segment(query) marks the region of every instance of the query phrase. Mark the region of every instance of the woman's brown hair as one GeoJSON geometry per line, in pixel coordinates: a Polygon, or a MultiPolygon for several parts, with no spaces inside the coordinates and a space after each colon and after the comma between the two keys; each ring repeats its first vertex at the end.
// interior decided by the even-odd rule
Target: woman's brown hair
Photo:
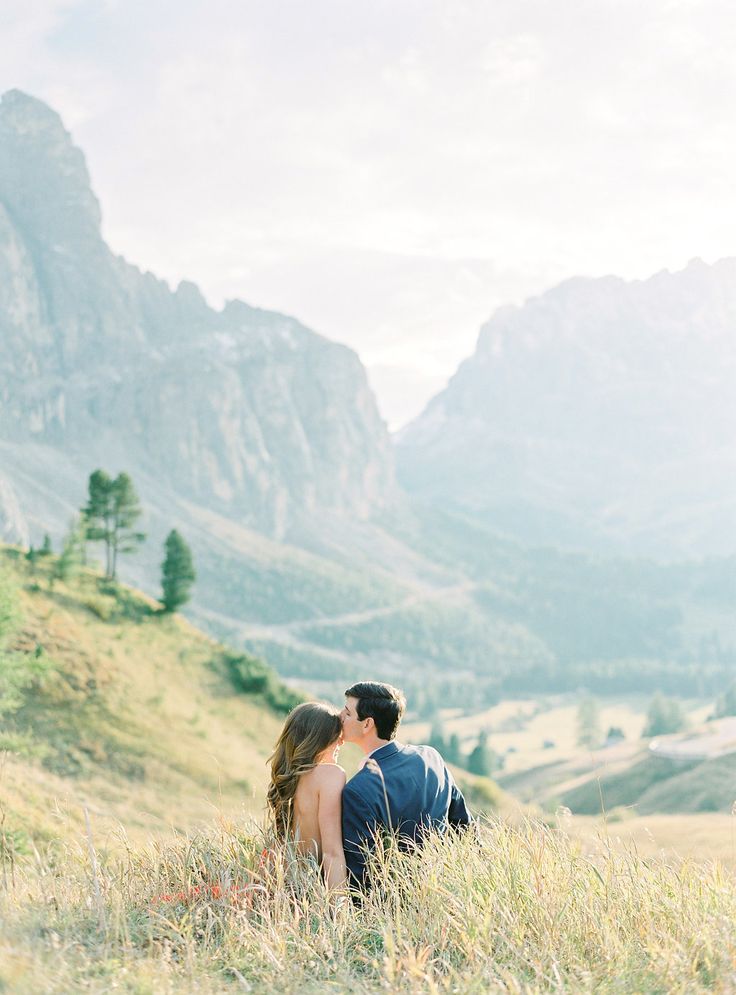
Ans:
{"type": "Polygon", "coordinates": [[[318,756],[340,737],[342,728],[339,711],[329,706],[315,702],[306,702],[295,707],[289,714],[270,758],[271,768],[271,780],[267,795],[268,805],[278,837],[283,840],[292,833],[293,802],[300,777],[316,766],[318,756]]]}

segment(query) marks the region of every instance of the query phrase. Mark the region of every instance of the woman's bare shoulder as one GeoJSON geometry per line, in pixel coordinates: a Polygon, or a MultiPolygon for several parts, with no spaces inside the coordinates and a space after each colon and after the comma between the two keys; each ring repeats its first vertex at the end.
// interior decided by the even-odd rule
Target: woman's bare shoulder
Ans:
{"type": "Polygon", "coordinates": [[[311,771],[315,778],[320,785],[329,788],[342,789],[346,781],[346,774],[343,768],[336,764],[320,764],[311,771]]]}

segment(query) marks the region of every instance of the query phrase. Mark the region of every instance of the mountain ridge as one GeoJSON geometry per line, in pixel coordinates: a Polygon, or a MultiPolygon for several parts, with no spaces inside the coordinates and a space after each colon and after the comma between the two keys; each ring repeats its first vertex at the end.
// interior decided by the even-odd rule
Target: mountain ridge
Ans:
{"type": "MultiPolygon", "coordinates": [[[[299,520],[327,513],[366,517],[397,502],[392,448],[358,356],[346,346],[328,341],[293,318],[231,300],[219,312],[209,306],[194,283],[182,280],[176,289],[111,252],[101,236],[99,205],[90,185],[85,161],[56,113],[36,99],[11,90],[0,103],[0,395],[5,412],[0,438],[7,444],[37,443],[84,455],[87,472],[108,458],[132,471],[145,468],[182,494],[235,515],[260,531],[282,538],[299,520]]],[[[28,532],[6,522],[5,536],[26,539],[28,532]]],[[[16,483],[4,480],[6,492],[16,483]]]]}
{"type": "Polygon", "coordinates": [[[573,278],[518,306],[500,308],[481,329],[475,353],[461,364],[448,385],[396,439],[399,480],[413,495],[465,510],[521,541],[574,547],[598,552],[671,557],[721,553],[721,536],[736,529],[736,495],[728,483],[736,469],[736,457],[727,427],[736,421],[736,403],[731,385],[736,365],[736,260],[728,258],[710,266],[696,259],[679,272],[662,271],[643,281],[625,281],[617,277],[573,278]]]}

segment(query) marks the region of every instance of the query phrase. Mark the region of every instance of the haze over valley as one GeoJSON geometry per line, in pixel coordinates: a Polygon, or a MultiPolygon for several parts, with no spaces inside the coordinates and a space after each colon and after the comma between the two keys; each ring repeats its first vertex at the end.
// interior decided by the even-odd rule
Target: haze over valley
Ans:
{"type": "Polygon", "coordinates": [[[48,535],[57,547],[85,499],[88,475],[98,467],[131,475],[141,496],[147,540],[134,556],[121,557],[121,577],[156,596],[163,538],[174,526],[189,540],[198,580],[186,614],[206,631],[264,659],[293,686],[335,699],[347,683],[368,673],[406,686],[417,718],[443,720],[444,709],[481,710],[526,694],[621,696],[662,692],[700,702],[720,698],[736,674],[736,522],[733,373],[736,360],[736,262],[701,263],[642,281],[575,279],[493,315],[481,330],[476,350],[416,420],[391,437],[356,353],[287,316],[237,300],[213,310],[192,281],[170,286],[109,250],[100,232],[100,211],[83,158],[54,109],[20,91],[9,91],[0,102],[0,532],[6,542],[28,547],[48,535]]]}

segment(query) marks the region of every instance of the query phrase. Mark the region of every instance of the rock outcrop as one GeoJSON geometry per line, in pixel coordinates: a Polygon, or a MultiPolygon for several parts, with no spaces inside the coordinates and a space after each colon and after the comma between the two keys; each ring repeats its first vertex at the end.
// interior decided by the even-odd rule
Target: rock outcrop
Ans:
{"type": "Polygon", "coordinates": [[[397,439],[398,478],[411,492],[446,506],[459,508],[524,541],[666,557],[735,551],[736,542],[736,259],[726,259],[712,266],[695,259],[680,273],[662,272],[645,281],[626,282],[615,277],[570,280],[521,306],[500,309],[481,331],[475,355],[462,364],[448,386],[397,439]]]}
{"type": "Polygon", "coordinates": [[[100,465],[130,474],[274,537],[283,537],[300,521],[330,514],[365,518],[396,501],[392,447],[357,354],[307,329],[296,320],[233,300],[221,312],[210,308],[194,284],[183,282],[173,293],[168,285],[113,254],[100,235],[100,207],[92,191],[83,154],[73,144],[58,115],[40,101],[12,90],[0,102],[0,462],[5,528],[23,539],[27,528],[18,517],[18,505],[38,503],[41,486],[56,494],[63,485],[55,461],[60,454],[82,474],[100,465]]]}

